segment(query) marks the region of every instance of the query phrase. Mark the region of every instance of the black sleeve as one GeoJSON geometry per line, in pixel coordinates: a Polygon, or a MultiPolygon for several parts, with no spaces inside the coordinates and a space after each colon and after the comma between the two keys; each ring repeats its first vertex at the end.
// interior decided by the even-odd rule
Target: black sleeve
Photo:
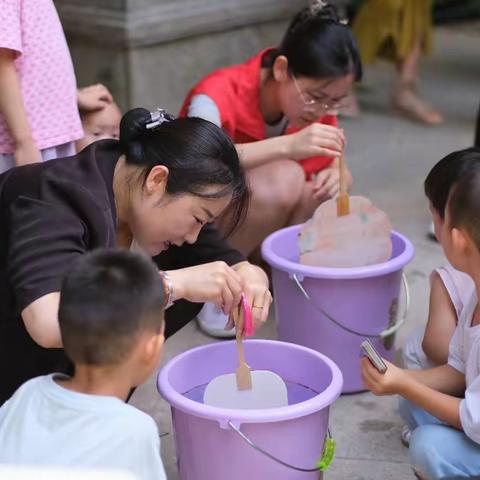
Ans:
{"type": "Polygon", "coordinates": [[[35,300],[49,293],[60,291],[63,276],[75,260],[86,251],[85,242],[86,229],[80,219],[61,207],[40,200],[24,197],[20,197],[11,204],[8,217],[9,239],[8,244],[7,271],[8,280],[13,290],[18,311],[20,312],[35,300]]]}
{"type": "Polygon", "coordinates": [[[233,265],[246,260],[242,254],[229,245],[222,235],[218,231],[214,225],[207,224],[203,228],[200,233],[196,243],[192,245],[185,244],[180,247],[172,246],[167,250],[153,259],[160,269],[175,269],[184,268],[216,261],[224,261],[229,265],[233,265]]]}

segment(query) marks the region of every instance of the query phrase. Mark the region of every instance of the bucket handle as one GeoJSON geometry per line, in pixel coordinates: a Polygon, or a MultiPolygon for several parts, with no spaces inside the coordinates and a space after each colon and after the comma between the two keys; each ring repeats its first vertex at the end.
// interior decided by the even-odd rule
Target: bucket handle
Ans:
{"type": "Polygon", "coordinates": [[[279,464],[296,471],[308,473],[321,471],[322,472],[326,470],[332,462],[334,454],[335,443],[331,435],[330,429],[328,427],[325,439],[325,444],[321,459],[319,460],[314,468],[304,468],[292,465],[278,458],[256,444],[236,427],[230,420],[227,424],[241,439],[254,449],[279,464]]]}
{"type": "Polygon", "coordinates": [[[395,324],[381,332],[377,334],[359,332],[344,325],[327,313],[324,309],[313,303],[310,296],[296,274],[292,274],[292,278],[301,292],[308,301],[312,303],[313,308],[323,315],[336,325],[346,331],[352,334],[363,337],[374,338],[379,338],[383,339],[392,335],[398,331],[401,326],[405,323],[410,307],[410,291],[408,281],[405,273],[402,273],[402,282],[405,292],[405,305],[404,312],[400,319],[395,324]]]}

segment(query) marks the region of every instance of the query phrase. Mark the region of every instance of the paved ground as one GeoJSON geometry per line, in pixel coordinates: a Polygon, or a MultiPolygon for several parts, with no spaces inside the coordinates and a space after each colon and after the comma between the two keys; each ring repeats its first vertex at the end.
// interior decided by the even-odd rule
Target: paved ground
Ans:
{"type": "MultiPolygon", "coordinates": [[[[395,228],[409,237],[416,246],[416,257],[406,271],[412,291],[412,306],[406,325],[398,336],[396,346],[400,349],[410,329],[425,322],[428,303],[428,276],[433,267],[443,262],[439,246],[426,238],[429,216],[422,190],[422,183],[428,170],[444,155],[456,149],[470,146],[473,140],[473,127],[476,109],[480,98],[480,29],[478,23],[475,27],[436,30],[436,54],[425,63],[421,91],[445,113],[446,123],[432,129],[391,115],[388,106],[388,88],[393,77],[391,68],[386,65],[378,65],[368,70],[365,85],[359,94],[365,109],[361,118],[343,123],[349,139],[348,159],[355,178],[355,191],[368,196],[390,215],[395,228]]],[[[326,478],[331,480],[344,479],[387,479],[404,480],[413,478],[408,461],[408,452],[399,441],[401,425],[396,409],[396,398],[377,398],[368,393],[342,396],[331,409],[331,423],[338,446],[336,459],[326,478]]],[[[158,422],[162,432],[171,432],[169,408],[157,393],[152,380],[138,389],[131,402],[151,414],[158,422]]],[[[185,350],[211,341],[196,329],[193,322],[167,342],[164,361],[185,350]]],[[[172,434],[163,438],[162,454],[170,480],[178,479],[175,464],[172,434]]],[[[264,338],[276,338],[273,314],[267,325],[258,335],[264,338]]]]}

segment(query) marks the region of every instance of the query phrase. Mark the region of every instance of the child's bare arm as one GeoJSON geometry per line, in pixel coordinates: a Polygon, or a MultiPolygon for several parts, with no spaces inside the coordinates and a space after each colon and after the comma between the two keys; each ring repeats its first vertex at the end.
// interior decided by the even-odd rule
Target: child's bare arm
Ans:
{"type": "Polygon", "coordinates": [[[423,350],[428,358],[437,365],[442,365],[447,364],[449,348],[449,344],[456,327],[457,321],[457,315],[449,294],[443,282],[437,272],[432,277],[430,297],[429,314],[428,320],[422,345],[423,350]]]}
{"type": "Polygon", "coordinates": [[[8,49],[0,48],[0,113],[4,118],[9,129],[15,144],[15,161],[17,165],[21,165],[41,161],[41,155],[33,140],[30,127],[25,110],[23,100],[20,84],[14,64],[15,56],[15,51],[8,49]]]}
{"type": "MultiPolygon", "coordinates": [[[[387,367],[387,371],[383,374],[379,373],[367,358],[362,358],[362,377],[367,388],[377,395],[387,395],[398,394],[415,404],[446,423],[458,429],[462,430],[460,418],[460,403],[462,399],[436,390],[419,381],[415,376],[410,375],[411,371],[401,369],[386,361],[387,367]]],[[[458,381],[458,377],[453,368],[452,371],[443,371],[447,376],[440,379],[437,368],[430,371],[437,370],[437,376],[436,383],[442,383],[445,387],[451,380],[458,381]]],[[[444,367],[437,367],[440,369],[444,367]]]]}
{"type": "Polygon", "coordinates": [[[444,365],[429,369],[421,370],[404,370],[408,375],[416,381],[423,384],[428,387],[437,391],[450,395],[463,397],[466,388],[465,375],[448,364],[444,364],[444,365]]]}
{"type": "Polygon", "coordinates": [[[460,430],[463,430],[460,418],[460,403],[462,399],[457,397],[440,392],[429,387],[422,383],[416,381],[410,376],[410,380],[406,382],[398,392],[400,395],[444,422],[460,430]]]}

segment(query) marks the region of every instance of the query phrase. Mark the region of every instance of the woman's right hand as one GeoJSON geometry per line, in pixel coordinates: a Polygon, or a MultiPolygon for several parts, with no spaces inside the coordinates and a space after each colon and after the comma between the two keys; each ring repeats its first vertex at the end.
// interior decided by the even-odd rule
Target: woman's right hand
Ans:
{"type": "Polygon", "coordinates": [[[173,291],[175,300],[182,298],[195,303],[203,303],[208,302],[213,303],[227,315],[235,308],[239,305],[242,291],[242,280],[238,273],[222,261],[217,261],[209,263],[177,270],[173,270],[167,271],[173,286],[173,291]]]}
{"type": "Polygon", "coordinates": [[[287,154],[289,159],[296,160],[300,160],[315,156],[340,157],[343,153],[345,145],[345,136],[343,130],[333,126],[319,123],[314,123],[297,132],[284,137],[288,143],[287,146],[287,154]]]}

